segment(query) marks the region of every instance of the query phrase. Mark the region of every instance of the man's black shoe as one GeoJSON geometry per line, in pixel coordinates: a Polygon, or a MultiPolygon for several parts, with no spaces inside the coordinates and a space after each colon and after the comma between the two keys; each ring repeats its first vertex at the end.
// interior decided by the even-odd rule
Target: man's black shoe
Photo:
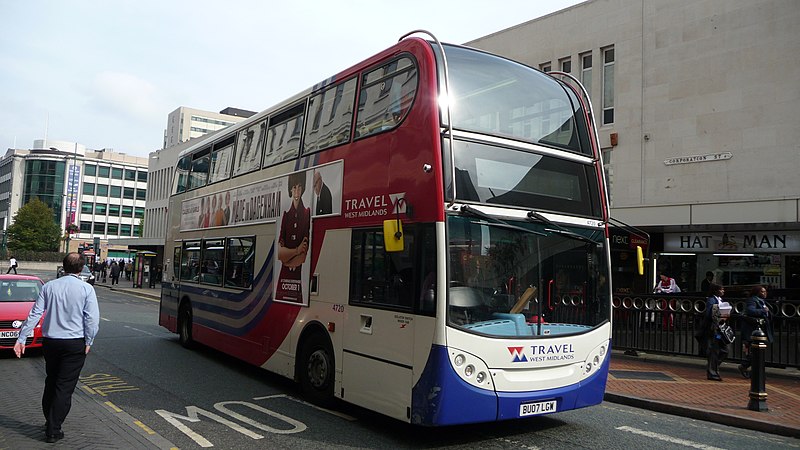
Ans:
{"type": "Polygon", "coordinates": [[[63,431],[62,431],[52,434],[46,434],[46,439],[44,440],[48,443],[54,443],[56,442],[64,437],[64,435],[63,431]]]}
{"type": "Polygon", "coordinates": [[[740,373],[744,378],[749,379],[750,377],[750,373],[744,365],[738,365],[738,367],[737,367],[740,373]]]}
{"type": "Polygon", "coordinates": [[[722,381],[721,377],[717,375],[717,376],[708,375],[707,378],[708,380],[717,381],[722,381]]]}

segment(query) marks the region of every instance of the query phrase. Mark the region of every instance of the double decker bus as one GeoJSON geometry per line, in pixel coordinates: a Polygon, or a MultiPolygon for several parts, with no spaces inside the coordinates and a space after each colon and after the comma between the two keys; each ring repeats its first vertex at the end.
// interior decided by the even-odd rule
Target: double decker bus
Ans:
{"type": "Polygon", "coordinates": [[[611,313],[607,200],[602,165],[590,104],[581,86],[565,74],[555,76],[483,51],[441,43],[433,36],[412,32],[391,47],[246,120],[202,139],[179,155],[170,204],[159,322],[188,347],[196,342],[297,381],[305,396],[322,405],[340,399],[412,424],[435,426],[504,420],[563,411],[598,404],[603,398],[610,359],[611,313]]]}

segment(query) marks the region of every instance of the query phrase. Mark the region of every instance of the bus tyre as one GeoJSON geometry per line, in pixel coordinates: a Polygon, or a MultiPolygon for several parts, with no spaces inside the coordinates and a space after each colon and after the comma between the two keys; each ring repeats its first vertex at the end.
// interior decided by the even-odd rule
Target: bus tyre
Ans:
{"type": "Polygon", "coordinates": [[[327,337],[319,333],[315,333],[304,340],[300,353],[298,372],[301,389],[305,397],[311,402],[321,406],[331,406],[334,399],[333,394],[335,369],[332,349],[327,337]]]}
{"type": "Polygon", "coordinates": [[[185,304],[181,306],[179,313],[178,320],[179,342],[183,347],[188,349],[193,348],[192,331],[192,315],[191,306],[185,304]]]}

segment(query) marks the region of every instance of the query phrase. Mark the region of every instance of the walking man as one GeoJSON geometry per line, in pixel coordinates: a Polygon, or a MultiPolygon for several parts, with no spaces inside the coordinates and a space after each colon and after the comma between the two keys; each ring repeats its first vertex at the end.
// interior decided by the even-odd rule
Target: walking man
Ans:
{"type": "Polygon", "coordinates": [[[111,264],[110,270],[111,274],[111,282],[112,286],[115,284],[119,284],[120,273],[121,269],[120,265],[117,261],[113,261],[111,264]]]}
{"type": "Polygon", "coordinates": [[[17,275],[17,268],[18,264],[16,259],[12,256],[10,256],[9,259],[9,267],[7,271],[7,275],[8,274],[13,270],[15,275],[16,273],[17,275]]]}
{"type": "Polygon", "coordinates": [[[21,327],[19,337],[13,349],[18,359],[24,354],[26,337],[34,328],[42,315],[46,311],[42,326],[42,333],[44,337],[42,350],[46,366],[46,376],[44,392],[42,398],[42,409],[46,420],[45,429],[46,442],[53,443],[64,437],[61,427],[71,407],[71,398],[87,355],[99,328],[99,310],[94,287],[78,278],[83,266],[82,255],[72,251],[63,259],[63,267],[66,275],[49,282],[44,285],[29,315],[21,327]]]}

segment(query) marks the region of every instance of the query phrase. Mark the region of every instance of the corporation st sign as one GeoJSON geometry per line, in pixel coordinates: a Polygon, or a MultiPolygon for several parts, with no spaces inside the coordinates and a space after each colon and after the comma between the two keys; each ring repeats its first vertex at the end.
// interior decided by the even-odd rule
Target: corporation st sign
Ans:
{"type": "Polygon", "coordinates": [[[670,165],[685,164],[705,162],[728,160],[732,158],[732,152],[722,152],[720,153],[716,153],[701,155],[696,155],[673,157],[664,160],[664,165],[670,165]]]}

